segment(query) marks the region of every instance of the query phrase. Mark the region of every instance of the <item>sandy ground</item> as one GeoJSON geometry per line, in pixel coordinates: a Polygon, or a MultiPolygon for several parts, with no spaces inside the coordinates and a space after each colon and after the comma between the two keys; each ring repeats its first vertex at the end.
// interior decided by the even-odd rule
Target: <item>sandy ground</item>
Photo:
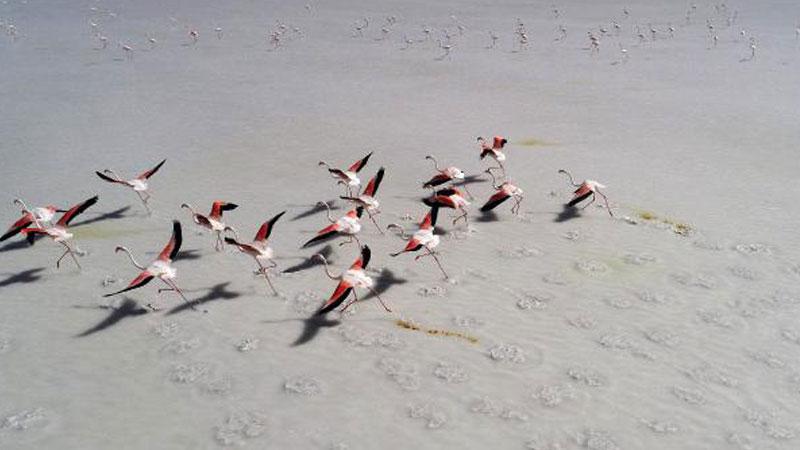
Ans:
{"type": "MultiPolygon", "coordinates": [[[[34,204],[66,206],[99,193],[101,201],[75,222],[83,269],[53,267],[60,249],[45,240],[30,248],[18,239],[0,245],[0,447],[10,449],[75,448],[445,448],[614,449],[797,448],[800,437],[800,324],[797,151],[800,146],[800,44],[795,36],[800,7],[793,1],[698,3],[687,24],[684,2],[557,2],[557,19],[549,2],[313,2],[307,10],[304,2],[55,2],[6,0],[0,7],[1,179],[4,224],[16,219],[15,196],[34,204]],[[310,212],[316,201],[335,199],[341,191],[316,164],[320,159],[343,166],[374,150],[363,179],[385,166],[379,221],[410,226],[425,213],[420,183],[432,174],[427,153],[477,176],[487,165],[479,160],[476,135],[507,135],[509,177],[527,193],[519,218],[504,204],[488,217],[475,212],[492,191],[487,181],[468,185],[475,196],[469,228],[451,225],[449,212],[440,216],[442,262],[454,278],[446,283],[431,261],[388,257],[404,243],[366,223],[361,239],[374,250],[370,272],[394,313],[385,313],[374,299],[322,321],[307,320],[335,288],[319,266],[304,268],[304,260],[320,248],[298,250],[326,222],[323,214],[310,212]],[[248,238],[262,221],[286,209],[271,238],[280,268],[294,270],[276,276],[277,298],[252,273],[253,261],[230,248],[215,253],[211,235],[199,232],[179,205],[188,201],[204,211],[217,198],[241,205],[226,218],[248,238]],[[193,311],[151,285],[120,298],[103,299],[137,274],[114,246],[124,244],[145,260],[156,255],[168,238],[173,217],[183,221],[185,236],[177,281],[204,312],[193,311]],[[562,213],[570,192],[557,168],[605,183],[617,218],[593,206],[576,215],[562,213]],[[97,180],[92,171],[111,167],[127,175],[140,172],[165,157],[169,160],[152,181],[154,216],[147,217],[133,193],[97,180]],[[530,38],[527,50],[517,51],[513,30],[520,17],[530,38]],[[434,335],[398,327],[397,319],[449,333],[434,335]],[[277,49],[268,44],[278,20],[288,26],[277,49]],[[452,36],[449,58],[436,46],[445,28],[452,36]],[[354,24],[366,15],[371,20],[362,37],[353,37],[354,24]],[[600,37],[599,55],[588,51],[589,31],[600,37]],[[686,237],[661,220],[692,227],[686,237]],[[756,38],[757,56],[750,61],[749,37],[756,38]],[[489,30],[498,35],[497,48],[489,49],[489,30]],[[557,42],[559,24],[567,28],[567,38],[557,42]],[[195,45],[187,34],[192,28],[200,32],[195,45]],[[162,308],[156,313],[141,306],[153,302],[162,308]],[[403,51],[402,35],[415,41],[403,51]]],[[[351,264],[358,249],[331,242],[329,255],[336,271],[351,264]]]]}

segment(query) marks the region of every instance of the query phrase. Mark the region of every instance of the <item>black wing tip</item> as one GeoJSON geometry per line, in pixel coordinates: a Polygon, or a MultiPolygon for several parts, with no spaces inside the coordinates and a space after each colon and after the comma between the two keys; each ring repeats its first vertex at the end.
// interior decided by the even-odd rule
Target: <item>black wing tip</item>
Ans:
{"type": "Polygon", "coordinates": [[[362,265],[362,269],[365,269],[370,261],[371,257],[371,250],[366,244],[362,246],[361,251],[362,265]]]}
{"type": "Polygon", "coordinates": [[[424,204],[432,208],[438,206],[436,202],[429,198],[426,198],[422,200],[424,204]]]}
{"type": "Polygon", "coordinates": [[[234,238],[226,237],[225,236],[224,241],[227,243],[233,245],[237,245],[238,243],[234,238]]]}
{"type": "Polygon", "coordinates": [[[365,209],[361,206],[360,206],[356,208],[357,217],[360,218],[361,218],[364,210],[365,209]]]}
{"type": "Polygon", "coordinates": [[[431,226],[434,227],[436,226],[437,216],[438,218],[439,205],[433,205],[431,208],[431,226]]]}

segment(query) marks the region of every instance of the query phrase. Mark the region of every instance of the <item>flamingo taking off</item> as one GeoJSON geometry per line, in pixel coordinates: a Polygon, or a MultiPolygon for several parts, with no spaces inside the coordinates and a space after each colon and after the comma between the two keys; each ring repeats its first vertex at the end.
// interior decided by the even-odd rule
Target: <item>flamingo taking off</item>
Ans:
{"type": "Polygon", "coordinates": [[[365,167],[373,152],[370,153],[358,161],[357,161],[345,170],[330,167],[326,162],[320,160],[319,165],[326,167],[333,178],[338,180],[337,183],[345,185],[346,189],[346,196],[354,196],[352,189],[360,187],[360,180],[356,174],[365,167]]]}
{"type": "Polygon", "coordinates": [[[591,201],[580,209],[586,208],[596,200],[596,194],[602,195],[608,212],[611,217],[613,217],[613,213],[609,205],[607,196],[599,190],[606,187],[598,182],[593,180],[585,180],[579,184],[575,182],[571,174],[567,171],[560,168],[558,172],[564,174],[569,177],[569,181],[572,186],[577,188],[574,192],[573,198],[568,202],[567,206],[573,207],[587,198],[591,197],[591,201]]]}
{"type": "Polygon", "coordinates": [[[400,224],[390,224],[386,228],[399,228],[401,237],[408,240],[404,249],[390,255],[394,257],[407,252],[415,252],[424,249],[426,253],[415,256],[415,261],[427,256],[433,257],[443,274],[446,280],[449,278],[437,256],[433,250],[440,242],[440,238],[434,234],[434,229],[438,214],[438,206],[434,206],[426,215],[421,222],[417,231],[409,237],[400,224]]]}
{"type": "Polygon", "coordinates": [[[462,213],[453,220],[454,226],[459,220],[463,219],[468,224],[467,210],[466,207],[470,204],[457,188],[451,187],[437,191],[430,197],[423,200],[426,205],[432,207],[436,206],[445,208],[449,208],[461,211],[462,213]]]}
{"type": "Polygon", "coordinates": [[[326,209],[328,219],[332,224],[322,229],[311,239],[304,244],[301,248],[305,248],[317,242],[338,234],[347,235],[349,240],[338,245],[342,245],[350,243],[354,240],[361,245],[356,235],[361,229],[360,219],[363,213],[364,208],[359,206],[349,211],[343,216],[338,219],[334,220],[331,214],[330,207],[326,202],[319,202],[318,205],[324,205],[326,209]]]}
{"type": "Polygon", "coordinates": [[[130,180],[126,180],[122,178],[109,168],[102,171],[97,171],[96,174],[102,179],[108,182],[120,184],[131,188],[137,195],[149,214],[153,214],[148,204],[151,195],[148,191],[148,181],[161,167],[165,163],[166,159],[164,159],[154,167],[140,174],[136,177],[130,180]]]}
{"type": "Polygon", "coordinates": [[[58,243],[65,247],[65,251],[58,259],[55,266],[59,269],[61,260],[68,254],[70,255],[78,267],[81,268],[80,264],[75,256],[75,252],[68,242],[74,235],[68,231],[68,224],[77,216],[96,203],[100,197],[95,196],[91,198],[73,206],[62,215],[55,225],[49,226],[43,226],[37,223],[35,228],[23,228],[22,233],[29,235],[41,234],[50,237],[53,241],[58,243]]]}
{"type": "Polygon", "coordinates": [[[193,221],[197,224],[215,233],[216,237],[215,250],[220,251],[223,247],[222,233],[229,230],[236,231],[231,227],[222,222],[222,216],[224,211],[230,211],[236,209],[238,205],[222,201],[216,201],[212,203],[211,213],[207,216],[197,213],[191,205],[184,203],[180,206],[187,209],[191,212],[193,221]]]}
{"type": "MultiPolygon", "coordinates": [[[[57,212],[65,212],[52,205],[30,209],[25,204],[21,199],[15,199],[13,203],[19,205],[22,209],[22,216],[9,227],[5,234],[0,237],[0,242],[4,241],[22,232],[24,228],[28,228],[33,224],[41,228],[43,224],[48,225],[52,222],[57,212]]],[[[27,239],[30,244],[33,244],[34,234],[28,234],[27,239]]]]}
{"type": "Polygon", "coordinates": [[[273,293],[278,296],[277,290],[274,287],[268,275],[268,269],[277,267],[277,265],[272,259],[274,254],[272,249],[268,244],[268,240],[277,221],[287,212],[283,211],[261,225],[255,237],[251,243],[240,243],[237,239],[226,237],[225,242],[238,248],[241,252],[249,255],[254,258],[259,267],[257,274],[263,275],[273,293]],[[271,267],[265,267],[263,263],[269,263],[271,267]]]}
{"type": "Polygon", "coordinates": [[[380,214],[379,203],[375,196],[384,176],[385,169],[381,167],[375,176],[370,180],[362,193],[358,197],[346,196],[342,196],[339,198],[353,202],[365,209],[369,217],[381,234],[385,234],[375,219],[375,215],[380,214]]]}
{"type": "Polygon", "coordinates": [[[182,231],[180,222],[174,219],[173,224],[173,230],[171,238],[155,260],[147,267],[140,265],[135,259],[129,249],[123,246],[117,246],[114,252],[125,252],[134,266],[143,271],[138,276],[131,281],[127,287],[118,291],[104,295],[104,297],[114,296],[122,293],[137,289],[147,284],[155,278],[158,278],[166,284],[168,288],[163,288],[158,290],[159,293],[163,291],[174,291],[187,303],[191,304],[186,298],[175,282],[177,271],[171,264],[177,255],[180,249],[182,241],[182,231]]]}
{"type": "Polygon", "coordinates": [[[359,300],[357,295],[356,288],[363,288],[369,290],[380,302],[383,307],[387,312],[391,312],[379,295],[373,288],[374,281],[364,272],[371,258],[371,249],[366,245],[361,248],[361,256],[351,265],[349,269],[337,276],[331,273],[326,259],[322,254],[316,254],[313,256],[323,262],[326,275],[333,280],[339,280],[339,283],[328,301],[319,309],[315,315],[323,315],[333,310],[346,300],[350,293],[353,293],[354,299],[347,303],[341,311],[342,313],[351,305],[359,300]]]}
{"type": "MultiPolygon", "coordinates": [[[[433,190],[436,187],[449,182],[452,184],[465,180],[465,173],[460,169],[454,166],[449,166],[444,168],[440,168],[436,159],[433,156],[429,155],[424,158],[433,161],[434,167],[438,174],[434,176],[423,184],[423,188],[429,188],[433,190]]],[[[471,199],[472,196],[467,189],[465,184],[461,184],[467,194],[471,199]]]]}
{"type": "Polygon", "coordinates": [[[492,185],[496,191],[480,209],[481,212],[485,212],[490,211],[510,198],[514,199],[515,203],[511,210],[513,214],[518,215],[519,213],[521,201],[523,200],[523,190],[510,182],[506,181],[499,185],[497,185],[496,179],[490,168],[485,171],[492,177],[492,185]]]}
{"type": "Polygon", "coordinates": [[[481,148],[480,159],[482,160],[488,156],[495,160],[498,166],[505,176],[505,169],[502,162],[506,160],[506,156],[502,151],[507,143],[507,139],[501,136],[495,136],[491,145],[482,137],[478,137],[477,140],[481,148]]]}

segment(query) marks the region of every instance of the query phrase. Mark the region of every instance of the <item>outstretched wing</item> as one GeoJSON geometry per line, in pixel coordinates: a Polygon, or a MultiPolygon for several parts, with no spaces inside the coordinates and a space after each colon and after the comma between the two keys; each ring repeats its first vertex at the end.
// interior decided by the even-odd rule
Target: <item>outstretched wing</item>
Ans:
{"type": "Polygon", "coordinates": [[[221,217],[223,212],[233,210],[239,206],[237,204],[220,201],[215,201],[212,205],[210,216],[213,217],[221,217]]]}
{"type": "Polygon", "coordinates": [[[359,258],[351,265],[350,269],[355,270],[362,269],[362,270],[366,268],[370,260],[371,256],[371,252],[370,248],[366,245],[364,245],[361,250],[361,254],[359,258]]]}
{"type": "Polygon", "coordinates": [[[327,313],[333,310],[341,304],[349,295],[353,288],[347,283],[343,281],[340,281],[335,290],[328,301],[321,307],[315,315],[322,315],[327,313]]]}
{"type": "Polygon", "coordinates": [[[127,184],[125,181],[116,179],[109,176],[99,171],[95,171],[96,175],[105,181],[113,183],[123,184],[127,184]]]}
{"type": "Polygon", "coordinates": [[[451,180],[451,177],[445,174],[440,173],[434,176],[429,180],[423,184],[423,188],[435,187],[445,183],[451,180]]]}
{"type": "Polygon", "coordinates": [[[0,237],[0,242],[4,241],[13,236],[21,232],[25,228],[29,226],[33,223],[32,217],[29,213],[25,213],[22,217],[12,224],[7,231],[7,232],[0,237]]]}
{"type": "Polygon", "coordinates": [[[182,231],[180,222],[174,219],[173,224],[173,230],[171,238],[157,258],[163,261],[169,261],[174,260],[181,246],[182,240],[182,231]]]}
{"type": "Polygon", "coordinates": [[[377,173],[368,183],[363,193],[365,195],[373,197],[375,196],[378,189],[383,178],[385,170],[382,166],[377,173]]]}
{"type": "Polygon", "coordinates": [[[502,190],[499,190],[489,198],[489,199],[480,209],[481,212],[485,212],[489,211],[493,209],[505,201],[511,196],[502,190]]]}
{"type": "Polygon", "coordinates": [[[137,179],[143,180],[148,179],[157,172],[166,161],[166,159],[164,159],[154,167],[153,168],[149,170],[144,172],[137,176],[137,179]]]}
{"type": "Polygon", "coordinates": [[[267,240],[270,236],[272,232],[274,225],[287,211],[283,211],[278,214],[268,221],[263,223],[259,229],[255,237],[254,241],[263,241],[267,240]]]}
{"type": "Polygon", "coordinates": [[[58,226],[65,227],[77,216],[93,205],[98,202],[99,196],[95,196],[91,198],[70,208],[67,212],[63,214],[59,221],[57,223],[58,226]]]}
{"type": "Polygon", "coordinates": [[[111,293],[102,295],[104,297],[108,297],[116,295],[139,288],[145,285],[151,281],[155,277],[147,271],[142,271],[135,279],[131,281],[127,287],[121,290],[111,293]]]}
{"type": "Polygon", "coordinates": [[[365,167],[369,159],[373,153],[374,152],[370,152],[370,153],[360,160],[352,164],[348,169],[348,171],[357,173],[365,167]]]}
{"type": "Polygon", "coordinates": [[[337,223],[333,223],[319,231],[316,236],[311,239],[304,244],[301,248],[305,248],[317,242],[325,239],[337,233],[339,229],[339,225],[337,223]]]}
{"type": "Polygon", "coordinates": [[[592,195],[592,191],[587,189],[585,193],[576,193],[575,197],[567,204],[568,206],[572,207],[576,205],[587,198],[592,195]]]}
{"type": "Polygon", "coordinates": [[[420,224],[420,229],[430,229],[435,227],[438,215],[439,205],[434,205],[431,209],[426,215],[423,220],[420,224]]]}

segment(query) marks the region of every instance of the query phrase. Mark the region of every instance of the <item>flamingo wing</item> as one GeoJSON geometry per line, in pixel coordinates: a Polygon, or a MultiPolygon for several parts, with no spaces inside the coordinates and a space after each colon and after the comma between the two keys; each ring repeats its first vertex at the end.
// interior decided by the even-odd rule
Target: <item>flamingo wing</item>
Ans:
{"type": "Polygon", "coordinates": [[[336,177],[346,181],[350,178],[347,175],[343,170],[339,169],[332,168],[328,168],[329,173],[330,173],[336,177]]]}
{"type": "Polygon", "coordinates": [[[366,268],[371,258],[371,252],[370,248],[366,245],[364,245],[361,250],[361,254],[359,258],[351,265],[350,269],[355,270],[361,269],[362,270],[366,268]]]}
{"type": "Polygon", "coordinates": [[[58,226],[65,227],[77,216],[93,205],[98,202],[99,196],[95,196],[91,198],[70,208],[66,213],[64,213],[57,223],[58,226]]]}
{"type": "Polygon", "coordinates": [[[480,156],[480,158],[481,160],[485,158],[486,156],[493,155],[494,153],[493,149],[489,148],[484,148],[481,153],[480,156]]]}
{"type": "Polygon", "coordinates": [[[489,198],[489,199],[480,209],[481,212],[485,212],[489,211],[493,209],[508,199],[511,196],[503,190],[499,190],[489,198]]]}
{"type": "Polygon", "coordinates": [[[236,246],[240,251],[247,253],[254,254],[258,254],[258,250],[252,245],[238,242],[235,238],[225,237],[224,241],[228,244],[236,246]]]}
{"type": "Polygon", "coordinates": [[[224,211],[228,211],[236,209],[238,206],[237,204],[226,202],[218,201],[213,202],[210,217],[221,217],[224,211]]]}
{"type": "Polygon", "coordinates": [[[352,164],[348,169],[348,171],[352,172],[357,173],[365,167],[369,159],[373,153],[374,152],[370,152],[370,153],[360,160],[352,164]]]}
{"type": "Polygon", "coordinates": [[[587,189],[584,193],[580,194],[576,194],[573,198],[567,205],[571,207],[576,205],[586,199],[594,193],[592,191],[587,189]]]}
{"type": "Polygon", "coordinates": [[[31,214],[25,213],[22,217],[12,224],[7,231],[7,232],[0,237],[0,242],[4,241],[13,236],[23,231],[25,228],[30,226],[33,222],[31,214]]]}
{"type": "Polygon", "coordinates": [[[304,244],[301,248],[305,248],[317,242],[325,239],[337,233],[339,229],[338,223],[334,223],[319,231],[316,236],[311,239],[304,244]]]}
{"type": "Polygon", "coordinates": [[[453,178],[445,174],[441,173],[434,176],[429,180],[423,184],[423,188],[428,188],[438,186],[447,182],[453,178]]]}
{"type": "Polygon", "coordinates": [[[112,183],[124,184],[127,185],[126,181],[116,179],[109,176],[99,171],[96,171],[95,174],[103,180],[112,183]]]}
{"type": "Polygon", "coordinates": [[[335,290],[329,299],[318,311],[315,315],[323,315],[333,310],[341,304],[349,295],[352,290],[352,286],[348,283],[344,281],[340,281],[335,290]]]}
{"type": "Polygon", "coordinates": [[[154,277],[152,274],[145,270],[138,275],[135,279],[131,281],[127,287],[118,291],[111,293],[102,295],[104,297],[108,297],[116,295],[139,288],[145,285],[151,281],[154,277]]]}
{"type": "Polygon", "coordinates": [[[435,227],[436,222],[438,215],[439,205],[434,205],[431,209],[426,215],[423,220],[420,224],[420,229],[430,229],[435,227]]]}
{"type": "Polygon", "coordinates": [[[144,172],[137,176],[137,179],[143,180],[148,179],[157,172],[166,161],[166,159],[164,159],[154,167],[151,169],[144,172]]]}
{"type": "Polygon", "coordinates": [[[180,222],[174,219],[173,224],[173,230],[172,235],[169,241],[158,256],[158,259],[165,261],[172,261],[177,255],[182,243],[182,231],[180,222]]]}
{"type": "Polygon", "coordinates": [[[414,238],[411,238],[407,243],[405,247],[401,253],[404,252],[413,252],[419,250],[422,246],[421,242],[414,238]]]}
{"type": "Polygon", "coordinates": [[[375,197],[377,191],[381,183],[384,176],[385,169],[382,166],[377,173],[368,183],[363,193],[363,194],[368,196],[375,197]]]}
{"type": "Polygon", "coordinates": [[[259,229],[255,237],[254,241],[263,241],[267,240],[270,236],[274,227],[275,223],[287,212],[283,211],[278,214],[268,221],[263,223],[259,229]]]}

